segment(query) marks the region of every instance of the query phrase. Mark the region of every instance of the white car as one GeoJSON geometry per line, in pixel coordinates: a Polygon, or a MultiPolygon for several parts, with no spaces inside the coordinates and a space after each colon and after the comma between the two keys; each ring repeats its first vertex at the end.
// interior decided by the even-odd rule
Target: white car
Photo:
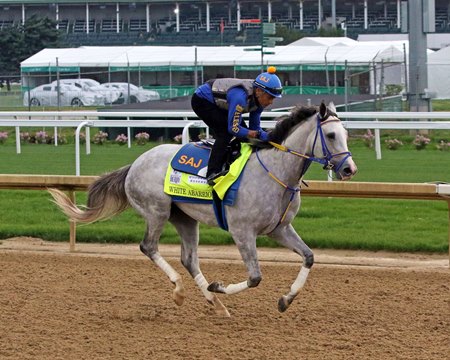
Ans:
{"type": "MultiPolygon", "coordinates": [[[[84,91],[72,85],[62,84],[60,86],[60,106],[99,106],[104,105],[104,99],[102,95],[91,91],[84,91]]],[[[33,89],[28,92],[24,92],[23,101],[24,106],[58,106],[58,89],[57,85],[52,83],[53,84],[44,84],[33,89]]]]}
{"type": "MultiPolygon", "coordinates": [[[[121,96],[121,91],[117,89],[110,89],[105,87],[98,82],[92,79],[82,78],[84,79],[60,79],[60,84],[67,84],[75,86],[83,90],[96,92],[104,96],[104,104],[112,104],[117,102],[121,96]]],[[[56,84],[55,80],[52,84],[56,84]]]]}
{"type": "Polygon", "coordinates": [[[130,103],[137,103],[155,100],[159,100],[161,95],[156,91],[144,89],[143,87],[139,87],[133,84],[129,84],[125,82],[111,82],[109,83],[103,83],[102,85],[110,89],[117,89],[121,91],[124,100],[123,103],[128,103],[128,98],[130,98],[130,103]]]}

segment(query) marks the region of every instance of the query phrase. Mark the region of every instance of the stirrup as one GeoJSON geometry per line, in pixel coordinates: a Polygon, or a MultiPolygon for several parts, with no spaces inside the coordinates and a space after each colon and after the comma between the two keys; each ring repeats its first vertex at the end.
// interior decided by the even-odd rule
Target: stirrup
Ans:
{"type": "Polygon", "coordinates": [[[213,173],[207,177],[207,183],[212,186],[216,185],[215,184],[215,180],[222,176],[226,175],[228,172],[228,170],[223,170],[217,173],[213,173]]]}

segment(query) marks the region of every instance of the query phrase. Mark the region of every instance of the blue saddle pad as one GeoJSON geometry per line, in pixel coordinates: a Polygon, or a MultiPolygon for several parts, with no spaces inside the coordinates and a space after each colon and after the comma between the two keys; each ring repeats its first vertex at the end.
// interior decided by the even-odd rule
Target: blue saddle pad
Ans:
{"type": "MultiPolygon", "coordinates": [[[[233,206],[237,196],[242,174],[242,172],[238,173],[237,179],[230,183],[222,200],[215,191],[209,190],[213,195],[211,200],[201,199],[195,197],[179,196],[171,192],[170,189],[175,186],[179,186],[184,175],[177,174],[177,176],[173,177],[173,171],[206,178],[207,166],[211,150],[211,146],[200,141],[200,142],[186,144],[176,153],[171,162],[166,175],[165,192],[171,195],[173,201],[178,202],[203,203],[212,203],[219,226],[224,230],[228,230],[228,225],[226,215],[225,206],[233,206]],[[168,188],[166,191],[166,184],[168,188]]],[[[246,156],[243,165],[239,171],[243,169],[249,156],[246,156]]]]}
{"type": "Polygon", "coordinates": [[[211,150],[211,147],[202,142],[195,142],[186,144],[176,153],[172,160],[170,165],[173,169],[181,172],[203,177],[206,177],[207,167],[210,154],[211,150]]]}

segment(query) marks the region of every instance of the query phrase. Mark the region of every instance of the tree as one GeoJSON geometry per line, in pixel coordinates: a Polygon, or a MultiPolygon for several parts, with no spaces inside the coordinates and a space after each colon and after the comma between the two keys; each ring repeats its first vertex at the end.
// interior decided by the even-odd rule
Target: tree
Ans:
{"type": "Polygon", "coordinates": [[[56,28],[56,24],[53,20],[46,18],[40,18],[34,15],[24,22],[24,24],[17,27],[9,27],[0,31],[0,65],[0,75],[14,75],[20,73],[20,63],[27,58],[45,48],[57,47],[59,40],[59,34],[56,28]]]}
{"type": "Polygon", "coordinates": [[[23,26],[23,39],[25,50],[24,59],[36,53],[45,48],[53,48],[58,46],[59,38],[59,33],[56,29],[56,22],[48,18],[39,18],[35,15],[28,19],[23,26]]]}
{"type": "Polygon", "coordinates": [[[8,27],[0,32],[0,47],[3,51],[0,51],[0,74],[6,75],[9,74],[17,74],[19,71],[19,65],[22,57],[21,56],[22,36],[15,27],[8,27]]]}

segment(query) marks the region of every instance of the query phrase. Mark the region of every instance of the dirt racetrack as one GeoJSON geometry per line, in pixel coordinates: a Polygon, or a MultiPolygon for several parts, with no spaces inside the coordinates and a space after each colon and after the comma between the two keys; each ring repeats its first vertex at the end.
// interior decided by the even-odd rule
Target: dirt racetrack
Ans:
{"type": "MultiPolygon", "coordinates": [[[[286,313],[277,312],[277,301],[296,277],[299,267],[286,252],[263,250],[260,257],[264,279],[258,287],[239,294],[219,297],[231,313],[231,318],[220,318],[216,316],[176,257],[177,247],[163,247],[170,263],[182,274],[187,296],[183,306],[177,307],[171,299],[172,285],[152,263],[139,253],[138,245],[113,247],[77,244],[77,252],[69,254],[67,243],[55,244],[33,239],[0,240],[0,359],[288,359],[449,359],[450,347],[450,275],[447,256],[390,255],[390,260],[379,254],[347,254],[342,261],[337,261],[341,254],[316,251],[316,262],[305,287],[286,313]]],[[[220,280],[226,283],[243,281],[247,275],[242,262],[237,260],[236,252],[212,248],[201,254],[203,272],[208,280],[220,280]]]]}

